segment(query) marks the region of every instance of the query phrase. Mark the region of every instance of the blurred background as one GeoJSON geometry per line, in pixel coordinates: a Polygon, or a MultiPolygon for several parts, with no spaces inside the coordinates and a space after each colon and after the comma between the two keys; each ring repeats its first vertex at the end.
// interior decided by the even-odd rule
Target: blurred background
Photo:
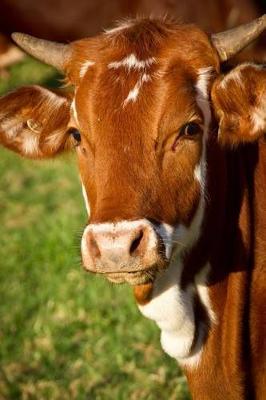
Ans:
{"type": "MultiPolygon", "coordinates": [[[[86,215],[74,155],[65,156],[53,161],[34,161],[24,160],[4,149],[0,150],[0,400],[13,399],[47,399],[56,400],[72,399],[189,400],[186,381],[176,363],[162,352],[159,341],[159,332],[154,323],[145,319],[139,314],[130,288],[125,286],[114,286],[104,280],[87,275],[80,267],[79,254],[80,235],[86,222],[86,215]]],[[[20,31],[48,39],[67,42],[79,38],[96,34],[103,29],[112,27],[116,20],[136,15],[171,16],[182,22],[194,22],[208,32],[218,32],[251,20],[266,12],[266,0],[41,0],[0,0],[0,95],[20,85],[36,83],[51,87],[60,86],[60,76],[51,67],[43,65],[24,54],[11,43],[9,34],[14,31],[20,31]]],[[[241,60],[252,59],[265,62],[265,35],[237,58],[241,60]]]]}

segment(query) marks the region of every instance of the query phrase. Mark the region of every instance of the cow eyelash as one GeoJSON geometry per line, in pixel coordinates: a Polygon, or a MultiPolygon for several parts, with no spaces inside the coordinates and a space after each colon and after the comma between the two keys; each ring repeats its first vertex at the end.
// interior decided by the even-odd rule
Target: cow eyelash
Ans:
{"type": "Polygon", "coordinates": [[[173,152],[176,148],[179,140],[183,138],[186,139],[195,139],[201,132],[202,134],[202,127],[196,122],[189,122],[182,126],[178,133],[177,137],[176,137],[172,147],[173,152]]]}
{"type": "Polygon", "coordinates": [[[70,128],[68,132],[73,138],[75,142],[75,145],[78,146],[80,144],[81,140],[81,135],[78,129],[74,128],[70,128]]]}

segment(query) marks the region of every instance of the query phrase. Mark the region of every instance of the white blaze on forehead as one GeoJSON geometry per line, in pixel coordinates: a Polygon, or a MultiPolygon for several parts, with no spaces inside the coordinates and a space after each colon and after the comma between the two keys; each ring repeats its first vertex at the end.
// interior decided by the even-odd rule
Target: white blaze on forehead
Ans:
{"type": "Polygon", "coordinates": [[[83,78],[90,67],[94,65],[95,63],[94,61],[88,60],[87,61],[83,63],[80,69],[80,78],[83,78]]]}
{"type": "Polygon", "coordinates": [[[153,58],[149,58],[145,60],[141,60],[136,57],[133,53],[119,61],[112,62],[108,64],[108,68],[111,69],[117,69],[123,67],[124,67],[129,70],[134,69],[138,70],[142,70],[149,67],[154,63],[155,63],[155,59],[153,58]]]}
{"type": "Polygon", "coordinates": [[[138,80],[136,84],[132,90],[131,89],[127,97],[123,103],[123,107],[127,105],[130,101],[135,102],[137,99],[141,88],[143,84],[143,83],[147,82],[151,80],[150,76],[145,73],[138,79],[138,80]]]}

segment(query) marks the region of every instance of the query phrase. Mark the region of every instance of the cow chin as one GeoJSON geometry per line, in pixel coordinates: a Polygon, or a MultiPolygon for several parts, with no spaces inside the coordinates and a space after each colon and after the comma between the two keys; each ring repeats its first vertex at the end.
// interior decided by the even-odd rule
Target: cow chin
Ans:
{"type": "Polygon", "coordinates": [[[130,266],[125,266],[113,268],[111,270],[102,266],[95,269],[95,266],[91,268],[85,265],[84,268],[88,273],[89,272],[102,276],[106,278],[111,282],[117,284],[127,283],[133,286],[140,285],[148,283],[152,283],[160,272],[165,270],[168,266],[168,262],[166,260],[159,258],[156,263],[150,264],[152,265],[148,267],[135,269],[130,266]]]}

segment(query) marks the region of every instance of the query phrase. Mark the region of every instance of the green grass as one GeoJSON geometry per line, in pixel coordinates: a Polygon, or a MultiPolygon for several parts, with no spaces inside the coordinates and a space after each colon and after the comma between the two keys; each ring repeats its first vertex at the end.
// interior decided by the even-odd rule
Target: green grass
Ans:
{"type": "MultiPolygon", "coordinates": [[[[164,354],[159,344],[159,332],[154,323],[143,318],[138,311],[130,287],[112,285],[103,279],[86,274],[81,268],[79,258],[79,241],[86,219],[74,154],[47,162],[35,162],[22,159],[1,148],[0,153],[0,344],[0,399],[37,399],[62,400],[66,399],[155,400],[188,400],[189,396],[185,380],[175,361],[164,354]]],[[[23,84],[32,83],[55,84],[55,72],[29,58],[10,69],[10,78],[6,81],[0,81],[0,93],[23,84]]]]}

